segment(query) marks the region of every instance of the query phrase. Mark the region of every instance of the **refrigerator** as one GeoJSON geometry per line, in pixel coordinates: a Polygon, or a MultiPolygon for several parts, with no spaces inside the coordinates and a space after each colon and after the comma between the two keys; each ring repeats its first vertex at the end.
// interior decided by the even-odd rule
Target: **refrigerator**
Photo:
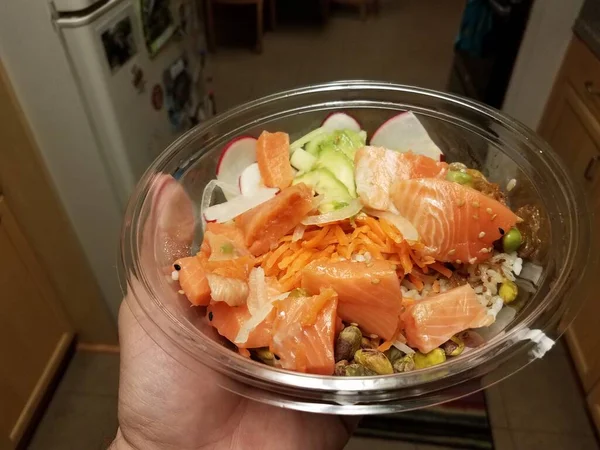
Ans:
{"type": "Polygon", "coordinates": [[[192,126],[202,123],[214,114],[214,100],[210,86],[210,70],[208,65],[200,0],[1,0],[0,5],[0,58],[28,122],[43,161],[112,314],[116,319],[123,294],[118,281],[117,266],[120,229],[128,198],[137,180],[156,156],[174,140],[192,126]]]}
{"type": "Polygon", "coordinates": [[[212,97],[206,85],[206,51],[198,9],[195,0],[51,0],[50,5],[53,23],[61,41],[104,161],[111,175],[119,201],[124,205],[138,178],[157,155],[182,132],[203,121],[213,112],[212,97]]]}

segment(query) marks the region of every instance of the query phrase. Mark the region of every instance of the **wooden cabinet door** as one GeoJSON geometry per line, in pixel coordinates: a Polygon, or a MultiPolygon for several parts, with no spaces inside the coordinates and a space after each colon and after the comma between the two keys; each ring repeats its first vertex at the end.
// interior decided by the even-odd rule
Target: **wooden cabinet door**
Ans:
{"type": "MultiPolygon", "coordinates": [[[[595,96],[584,88],[582,80],[592,80],[596,86],[600,86],[600,70],[597,66],[599,62],[583,64],[581,59],[592,58],[581,47],[582,43],[574,40],[568,53],[554,88],[539,130],[541,134],[562,157],[575,179],[583,184],[589,201],[596,214],[593,229],[597,231],[600,227],[600,114],[595,104],[595,96]]],[[[596,293],[600,287],[597,277],[592,276],[583,281],[587,286],[587,302],[567,332],[567,338],[571,352],[586,392],[600,379],[600,328],[597,323],[600,312],[600,299],[596,293]]],[[[597,253],[600,249],[592,249],[597,253]]]]}
{"type": "Polygon", "coordinates": [[[600,382],[596,384],[596,385],[587,397],[587,402],[593,419],[595,423],[598,430],[600,430],[600,382]]]}
{"type": "Polygon", "coordinates": [[[15,448],[27,427],[32,415],[63,358],[73,338],[73,333],[57,301],[53,296],[53,288],[46,279],[32,252],[20,231],[2,196],[0,194],[0,443],[2,448],[15,448]]]}

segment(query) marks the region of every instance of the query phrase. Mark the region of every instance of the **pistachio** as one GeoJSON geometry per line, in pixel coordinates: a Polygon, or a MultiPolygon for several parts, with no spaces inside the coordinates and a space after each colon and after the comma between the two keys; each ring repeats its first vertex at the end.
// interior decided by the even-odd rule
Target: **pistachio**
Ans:
{"type": "Polygon", "coordinates": [[[361,342],[361,348],[364,349],[372,349],[377,347],[370,339],[366,337],[362,337],[361,342]]]}
{"type": "Polygon", "coordinates": [[[512,302],[517,298],[518,292],[518,286],[512,281],[505,279],[501,285],[499,289],[499,295],[503,300],[506,305],[512,302]]]}
{"type": "Polygon", "coordinates": [[[353,359],[355,352],[361,348],[362,334],[359,328],[353,325],[346,327],[339,333],[336,343],[335,350],[335,359],[336,361],[353,359]]]}
{"type": "Polygon", "coordinates": [[[355,362],[362,365],[367,368],[380,375],[391,374],[393,373],[393,368],[390,362],[382,352],[374,349],[360,349],[355,353],[354,358],[355,362]]]}
{"type": "Polygon", "coordinates": [[[340,360],[342,361],[338,361],[335,365],[334,374],[338,376],[344,376],[346,373],[346,368],[349,364],[347,360],[340,360]]]}
{"type": "Polygon", "coordinates": [[[415,363],[414,359],[413,354],[409,354],[402,357],[394,361],[393,366],[394,372],[400,373],[407,372],[411,371],[415,369],[415,363]]]}
{"type": "Polygon", "coordinates": [[[440,364],[446,361],[446,353],[441,348],[437,348],[425,354],[419,352],[415,353],[414,358],[415,368],[418,369],[426,368],[440,364]]]}
{"type": "Polygon", "coordinates": [[[360,364],[355,363],[345,366],[345,371],[344,376],[370,376],[378,374],[360,364]]]}
{"type": "Polygon", "coordinates": [[[403,357],[404,353],[400,351],[400,350],[393,346],[386,351],[384,353],[388,359],[389,359],[392,364],[397,360],[403,357]]]}
{"type": "Polygon", "coordinates": [[[273,366],[275,362],[275,357],[273,353],[267,348],[259,348],[254,351],[257,358],[264,363],[268,365],[273,366]]]}
{"type": "Polygon", "coordinates": [[[446,356],[456,356],[460,355],[463,351],[465,346],[464,342],[459,338],[454,336],[439,347],[445,352],[446,356]]]}

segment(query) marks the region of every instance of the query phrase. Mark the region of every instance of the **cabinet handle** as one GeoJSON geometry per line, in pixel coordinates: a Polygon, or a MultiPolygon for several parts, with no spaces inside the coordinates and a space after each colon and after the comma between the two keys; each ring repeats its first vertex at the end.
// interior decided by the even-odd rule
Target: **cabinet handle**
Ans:
{"type": "Polygon", "coordinates": [[[596,89],[594,86],[594,82],[590,81],[586,81],[584,84],[584,86],[587,92],[591,95],[600,95],[600,90],[596,89]]]}
{"type": "Polygon", "coordinates": [[[589,181],[592,181],[594,176],[594,169],[599,159],[600,161],[600,156],[595,155],[597,156],[592,157],[588,163],[584,172],[584,178],[589,181]]]}

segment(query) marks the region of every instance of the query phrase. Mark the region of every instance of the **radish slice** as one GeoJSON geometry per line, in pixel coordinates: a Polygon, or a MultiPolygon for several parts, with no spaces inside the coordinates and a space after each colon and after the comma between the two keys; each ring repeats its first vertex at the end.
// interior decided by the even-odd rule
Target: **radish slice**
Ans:
{"type": "Polygon", "coordinates": [[[252,196],[246,196],[240,195],[227,202],[209,207],[203,210],[203,217],[208,222],[215,221],[221,223],[223,223],[233,219],[243,213],[273,198],[280,190],[276,188],[261,188],[257,193],[252,196]]]}
{"type": "Polygon", "coordinates": [[[361,131],[361,127],[358,121],[353,117],[345,113],[341,112],[335,112],[328,115],[323,122],[321,126],[324,130],[331,131],[349,129],[357,132],[361,131]]]}
{"type": "Polygon", "coordinates": [[[231,306],[239,306],[245,304],[248,294],[248,285],[243,281],[214,274],[206,274],[206,278],[211,292],[211,300],[215,302],[224,302],[231,306]]]}
{"type": "Polygon", "coordinates": [[[367,214],[383,219],[395,226],[401,234],[403,238],[409,241],[419,241],[419,236],[418,232],[412,223],[402,216],[391,212],[368,209],[366,210],[367,214]]]}
{"type": "MultiPolygon", "coordinates": [[[[236,185],[243,170],[256,161],[256,149],[257,139],[249,136],[243,136],[235,139],[225,146],[218,161],[216,173],[217,180],[225,182],[231,185],[236,185]]],[[[229,200],[233,197],[229,194],[224,192],[225,196],[229,200]]]]}
{"type": "Polygon", "coordinates": [[[239,180],[239,185],[241,194],[245,196],[251,196],[258,192],[263,186],[260,172],[259,168],[258,163],[253,163],[244,169],[241,174],[239,180]]]}
{"type": "Polygon", "coordinates": [[[429,157],[440,162],[443,158],[443,153],[430,137],[426,130],[416,116],[411,112],[403,112],[391,118],[380,126],[371,138],[370,145],[382,147],[402,152],[411,151],[415,153],[429,157]]]}
{"type": "Polygon", "coordinates": [[[362,208],[362,205],[358,199],[352,199],[348,205],[337,210],[331,211],[321,215],[313,216],[308,216],[301,221],[301,224],[306,225],[320,225],[332,222],[343,220],[358,214],[362,208]]]}

